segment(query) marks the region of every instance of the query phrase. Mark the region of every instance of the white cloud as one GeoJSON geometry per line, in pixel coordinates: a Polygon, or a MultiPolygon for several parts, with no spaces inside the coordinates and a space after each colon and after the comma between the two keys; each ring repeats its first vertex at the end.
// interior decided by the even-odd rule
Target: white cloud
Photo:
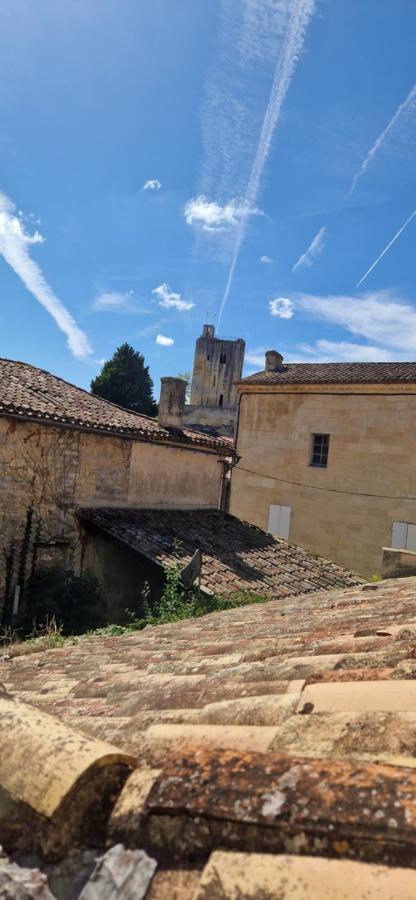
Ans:
{"type": "Polygon", "coordinates": [[[264,370],[265,366],[265,355],[266,349],[261,348],[257,348],[250,351],[246,352],[244,360],[245,364],[256,367],[257,369],[264,370]]]}
{"type": "Polygon", "coordinates": [[[155,339],[157,344],[162,346],[169,347],[173,345],[174,343],[174,339],[163,335],[162,334],[158,334],[155,339]]]}
{"type": "Polygon", "coordinates": [[[383,345],[388,348],[398,350],[403,358],[407,355],[411,358],[416,352],[416,307],[391,290],[386,289],[378,292],[369,292],[356,296],[340,295],[320,296],[301,294],[295,295],[295,306],[315,318],[344,328],[352,334],[383,345]]]}
{"type": "Polygon", "coordinates": [[[84,358],[92,352],[87,336],[78,326],[72,316],[52,290],[44,278],[41,268],[31,257],[29,248],[33,245],[43,242],[43,238],[37,230],[32,236],[25,232],[22,216],[15,214],[16,206],[4,195],[0,193],[0,253],[22,281],[28,290],[41,304],[53,318],[61,331],[66,335],[68,346],[75,357],[84,358]]]}
{"type": "Polygon", "coordinates": [[[287,361],[298,362],[341,362],[346,361],[355,362],[392,361],[400,358],[400,354],[383,347],[355,343],[343,341],[338,342],[323,339],[316,341],[315,345],[303,344],[298,344],[296,350],[287,355],[287,361]]]}
{"type": "Polygon", "coordinates": [[[237,227],[243,218],[253,215],[264,215],[261,210],[254,208],[249,208],[246,202],[233,199],[222,205],[219,204],[214,201],[209,201],[205,196],[201,195],[195,198],[191,198],[185,205],[184,209],[185,219],[188,225],[199,225],[204,231],[213,232],[218,232],[237,227]]]}
{"type": "Polygon", "coordinates": [[[136,335],[138,337],[148,337],[158,332],[160,327],[165,324],[165,320],[162,319],[149,326],[144,327],[137,332],[136,335]]]}
{"type": "Polygon", "coordinates": [[[294,272],[300,268],[312,266],[315,260],[321,253],[324,247],[326,234],[326,226],[323,226],[314,237],[306,250],[298,259],[291,270],[294,272]]]}
{"type": "Polygon", "coordinates": [[[415,108],[416,102],[416,85],[414,85],[403,102],[398,106],[394,114],[376,140],[368,152],[359,169],[354,176],[346,198],[350,197],[354,191],[360,178],[365,174],[370,164],[399,120],[406,112],[415,108]]]}
{"type": "MultiPolygon", "coordinates": [[[[313,344],[303,343],[297,344],[293,350],[287,351],[283,354],[285,363],[321,363],[338,362],[392,361],[401,359],[399,351],[395,351],[382,347],[343,341],[335,341],[320,339],[313,344]]],[[[245,363],[256,368],[256,370],[264,370],[265,364],[265,353],[267,348],[256,348],[247,352],[245,356],[245,363]]]]}
{"type": "Polygon", "coordinates": [[[273,259],[266,255],[264,255],[260,257],[260,263],[265,264],[269,264],[273,263],[273,259]]]}
{"type": "Polygon", "coordinates": [[[107,292],[105,291],[98,294],[95,298],[93,304],[93,309],[100,311],[111,311],[115,309],[122,308],[126,306],[129,298],[133,292],[132,291],[126,292],[107,292]]]}
{"type": "Polygon", "coordinates": [[[144,185],[143,186],[143,190],[159,191],[160,190],[162,186],[160,181],[156,179],[151,179],[147,181],[146,181],[144,185]]]}
{"type": "Polygon", "coordinates": [[[292,302],[290,299],[281,297],[270,300],[269,303],[269,309],[272,316],[278,317],[283,319],[287,319],[291,318],[294,314],[294,307],[292,302]]]}
{"type": "Polygon", "coordinates": [[[163,283],[151,292],[159,298],[159,305],[166,308],[174,308],[180,311],[185,311],[191,309],[196,305],[192,302],[182,299],[180,294],[172,291],[167,283],[163,283]]]}

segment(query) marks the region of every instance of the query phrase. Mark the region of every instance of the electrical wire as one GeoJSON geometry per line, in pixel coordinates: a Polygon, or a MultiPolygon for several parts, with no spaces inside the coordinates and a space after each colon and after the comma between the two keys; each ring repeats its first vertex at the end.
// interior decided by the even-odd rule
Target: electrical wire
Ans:
{"type": "Polygon", "coordinates": [[[370,498],[396,500],[411,501],[416,502],[416,496],[411,497],[394,495],[382,495],[356,491],[349,491],[333,488],[327,488],[316,485],[310,485],[295,481],[291,481],[267,474],[253,471],[238,465],[234,467],[234,471],[242,471],[256,476],[260,478],[265,478],[288,485],[301,487],[307,489],[353,496],[361,496],[370,498]]]}

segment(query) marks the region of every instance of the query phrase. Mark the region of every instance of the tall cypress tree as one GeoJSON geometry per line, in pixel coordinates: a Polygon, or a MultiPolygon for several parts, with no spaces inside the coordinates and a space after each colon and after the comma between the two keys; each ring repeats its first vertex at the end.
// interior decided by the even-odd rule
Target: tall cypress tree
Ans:
{"type": "Polygon", "coordinates": [[[138,413],[155,416],[158,408],[153,396],[153,383],[150,377],[148,368],[144,363],[144,356],[127,343],[117,348],[112,358],[104,363],[100,373],[91,383],[91,392],[95,395],[138,413]]]}

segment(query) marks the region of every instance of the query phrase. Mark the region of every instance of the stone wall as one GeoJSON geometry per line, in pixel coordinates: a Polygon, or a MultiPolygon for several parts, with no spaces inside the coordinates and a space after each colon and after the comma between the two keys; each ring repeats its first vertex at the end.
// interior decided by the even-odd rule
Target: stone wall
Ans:
{"type": "Polygon", "coordinates": [[[188,428],[201,431],[210,434],[214,433],[222,436],[233,437],[235,432],[237,417],[237,410],[220,408],[217,406],[205,406],[195,407],[186,405],[184,415],[184,425],[188,428]]]}
{"type": "Polygon", "coordinates": [[[291,507],[290,541],[367,576],[381,573],[383,547],[391,546],[393,521],[416,523],[416,389],[413,385],[328,386],[289,386],[273,390],[244,391],[241,400],[237,449],[241,459],[233,473],[230,512],[267,530],[270,503],[291,507]],[[309,466],[313,433],[330,434],[330,445],[327,469],[309,466]]]}
{"type": "Polygon", "coordinates": [[[80,571],[82,549],[80,527],[73,511],[77,506],[129,505],[148,506],[219,507],[223,469],[216,454],[135,441],[65,428],[43,425],[0,417],[0,613],[22,574],[22,565],[28,577],[33,561],[33,552],[51,565],[61,565],[64,558],[75,571],[80,571]]]}

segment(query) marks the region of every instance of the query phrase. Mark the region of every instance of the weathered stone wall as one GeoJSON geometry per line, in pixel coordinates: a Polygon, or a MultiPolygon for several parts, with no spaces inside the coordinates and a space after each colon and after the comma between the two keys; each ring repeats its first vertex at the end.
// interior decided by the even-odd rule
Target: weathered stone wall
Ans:
{"type": "Polygon", "coordinates": [[[186,422],[196,427],[200,424],[206,428],[219,433],[230,435],[234,434],[235,412],[237,405],[237,393],[234,383],[241,378],[244,359],[245,343],[242,339],[228,340],[216,338],[213,326],[204,326],[203,336],[197,339],[196,343],[191,391],[191,403],[186,412],[186,422]]]}
{"type": "Polygon", "coordinates": [[[107,621],[121,624],[129,622],[132,615],[138,619],[143,615],[142,592],[146,583],[150,590],[149,602],[159,599],[163,584],[163,576],[157,566],[149,563],[129,548],[122,545],[100,532],[82,528],[82,543],[83,547],[81,567],[84,572],[93,571],[97,576],[107,603],[107,621]]]}
{"type": "Polygon", "coordinates": [[[287,386],[273,392],[256,388],[256,393],[245,392],[241,398],[237,452],[242,458],[233,473],[230,512],[267,530],[270,503],[292,508],[289,540],[366,576],[381,573],[383,547],[391,546],[393,521],[416,523],[416,387],[411,385],[327,386],[287,386]],[[322,469],[309,466],[313,433],[330,434],[328,466],[322,469]]]}
{"type": "Polygon", "coordinates": [[[185,406],[184,423],[186,427],[206,432],[210,434],[216,433],[222,436],[233,437],[235,432],[237,417],[237,410],[235,409],[204,406],[199,407],[185,406]]]}
{"type": "Polygon", "coordinates": [[[128,495],[128,504],[134,505],[162,507],[203,508],[219,508],[223,472],[223,468],[217,455],[193,450],[134,442],[132,446],[128,495]]]}
{"type": "Polygon", "coordinates": [[[18,582],[23,553],[26,558],[25,565],[27,577],[33,561],[34,542],[43,541],[38,556],[52,564],[61,564],[63,559],[78,571],[81,549],[78,523],[73,513],[74,507],[84,504],[126,503],[128,494],[131,442],[115,438],[83,433],[79,431],[0,418],[0,463],[2,475],[0,482],[0,611],[4,604],[7,573],[6,557],[9,559],[12,586],[18,582]],[[28,546],[22,551],[25,529],[32,508],[33,516],[26,542],[28,546]]]}
{"type": "Polygon", "coordinates": [[[219,507],[223,468],[216,455],[84,432],[0,417],[0,613],[13,588],[19,580],[19,570],[22,566],[22,548],[29,511],[33,507],[33,515],[25,553],[26,577],[33,562],[34,543],[41,539],[43,546],[36,552],[51,564],[61,565],[63,558],[78,572],[81,564],[82,545],[79,522],[73,513],[75,507],[85,505],[122,505],[219,507]]]}
{"type": "Polygon", "coordinates": [[[416,552],[406,550],[390,548],[383,548],[382,568],[381,575],[383,579],[416,576],[416,552]]]}

